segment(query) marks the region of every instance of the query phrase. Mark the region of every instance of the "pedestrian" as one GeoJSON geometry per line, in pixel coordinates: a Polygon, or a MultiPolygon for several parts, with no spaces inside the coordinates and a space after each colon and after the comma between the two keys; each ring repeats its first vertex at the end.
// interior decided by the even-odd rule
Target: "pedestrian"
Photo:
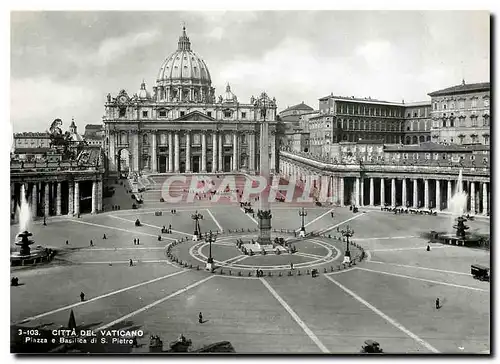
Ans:
{"type": "Polygon", "coordinates": [[[133,265],[133,261],[131,258],[129,261],[129,266],[132,267],[133,265]]]}
{"type": "Polygon", "coordinates": [[[136,238],[134,238],[133,243],[134,241],[134,245],[136,245],[136,238]]]}
{"type": "Polygon", "coordinates": [[[46,222],[46,218],[44,215],[43,225],[46,226],[47,225],[46,222]]]}
{"type": "Polygon", "coordinates": [[[440,302],[439,298],[436,298],[435,304],[436,308],[436,309],[440,309],[441,305],[440,307],[440,302]]]}
{"type": "Polygon", "coordinates": [[[67,241],[66,239],[66,245],[70,244],[69,243],[68,239],[67,241]]]}
{"type": "Polygon", "coordinates": [[[107,238],[105,232],[103,235],[103,240],[106,240],[107,238]]]}
{"type": "Polygon", "coordinates": [[[201,311],[199,314],[199,323],[202,324],[203,322],[203,316],[201,311]]]}
{"type": "Polygon", "coordinates": [[[427,245],[427,249],[425,250],[430,251],[431,250],[430,247],[430,245],[427,245]]]}
{"type": "Polygon", "coordinates": [[[94,245],[92,240],[90,240],[90,246],[93,247],[94,245]]]}
{"type": "Polygon", "coordinates": [[[82,291],[80,294],[81,302],[85,301],[85,295],[82,291]]]}
{"type": "Polygon", "coordinates": [[[293,270],[294,269],[293,264],[294,263],[290,262],[290,269],[293,270]]]}
{"type": "Polygon", "coordinates": [[[137,245],[140,245],[139,238],[137,238],[137,245]]]}

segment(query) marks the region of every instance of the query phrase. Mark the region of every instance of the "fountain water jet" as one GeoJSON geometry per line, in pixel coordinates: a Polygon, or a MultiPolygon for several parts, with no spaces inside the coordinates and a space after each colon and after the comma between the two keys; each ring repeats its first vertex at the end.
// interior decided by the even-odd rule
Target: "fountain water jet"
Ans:
{"type": "Polygon", "coordinates": [[[465,212],[467,205],[467,201],[468,195],[463,189],[463,184],[462,169],[460,169],[458,177],[457,184],[455,188],[455,192],[452,196],[450,200],[450,205],[448,208],[449,212],[451,212],[450,223],[450,230],[452,230],[454,224],[457,217],[461,217],[465,212]]]}
{"type": "Polygon", "coordinates": [[[25,232],[23,231],[28,231],[30,220],[31,222],[31,209],[26,197],[25,184],[21,184],[20,197],[20,203],[18,207],[19,215],[19,223],[20,233],[25,232]]]}

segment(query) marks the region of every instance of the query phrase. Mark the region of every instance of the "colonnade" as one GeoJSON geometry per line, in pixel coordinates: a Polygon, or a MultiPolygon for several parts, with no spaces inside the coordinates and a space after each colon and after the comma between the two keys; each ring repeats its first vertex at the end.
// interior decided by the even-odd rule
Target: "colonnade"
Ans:
{"type": "Polygon", "coordinates": [[[319,202],[330,202],[341,205],[372,206],[383,206],[431,209],[440,211],[460,208],[460,202],[454,203],[453,197],[458,193],[459,189],[467,195],[463,212],[474,214],[488,214],[490,210],[490,197],[491,189],[490,182],[473,180],[469,177],[461,182],[462,186],[458,185],[458,178],[438,178],[434,175],[416,174],[410,177],[404,176],[385,177],[378,173],[364,173],[362,178],[359,173],[334,173],[325,176],[319,173],[313,168],[309,168],[282,160],[280,164],[282,178],[295,180],[299,187],[303,188],[309,185],[317,196],[327,197],[319,202]]]}
{"type": "Polygon", "coordinates": [[[80,184],[87,181],[69,181],[19,182],[11,182],[11,212],[12,216],[16,216],[16,212],[21,204],[21,193],[23,184],[26,201],[30,206],[31,215],[34,218],[38,216],[60,216],[64,213],[62,207],[64,198],[65,214],[71,216],[76,216],[80,214],[80,203],[82,199],[91,198],[91,213],[96,213],[102,211],[103,191],[103,185],[102,180],[98,180],[88,181],[92,183],[91,194],[86,197],[82,196],[81,191],[80,184]]]}

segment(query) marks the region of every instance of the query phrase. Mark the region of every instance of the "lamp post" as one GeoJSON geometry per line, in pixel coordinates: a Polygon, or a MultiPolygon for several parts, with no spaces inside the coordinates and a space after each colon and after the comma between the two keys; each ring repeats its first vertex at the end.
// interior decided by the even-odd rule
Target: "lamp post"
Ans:
{"type": "Polygon", "coordinates": [[[213,244],[216,240],[216,236],[214,236],[211,230],[210,232],[205,234],[205,241],[209,243],[209,256],[207,260],[206,269],[207,271],[208,269],[211,273],[213,270],[213,260],[211,248],[212,242],[213,244]]]}
{"type": "Polygon", "coordinates": [[[299,209],[299,215],[301,218],[301,226],[299,234],[300,237],[305,237],[305,228],[304,219],[306,215],[307,217],[307,213],[304,208],[303,206],[300,211],[299,209]]]}
{"type": "Polygon", "coordinates": [[[199,219],[202,219],[202,215],[196,211],[195,212],[191,217],[195,222],[193,238],[192,239],[193,241],[197,241],[199,239],[200,231],[199,223],[199,219]]]}
{"type": "Polygon", "coordinates": [[[349,225],[347,225],[346,229],[341,230],[342,236],[346,237],[346,249],[344,258],[343,263],[350,263],[350,256],[349,243],[350,245],[349,238],[352,237],[354,234],[354,230],[350,229],[349,225]]]}

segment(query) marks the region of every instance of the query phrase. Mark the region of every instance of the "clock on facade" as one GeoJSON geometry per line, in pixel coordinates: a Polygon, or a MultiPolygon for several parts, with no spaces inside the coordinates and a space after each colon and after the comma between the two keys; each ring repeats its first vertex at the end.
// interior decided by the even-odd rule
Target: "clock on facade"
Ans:
{"type": "Polygon", "coordinates": [[[127,99],[128,98],[124,95],[121,95],[118,100],[121,104],[122,104],[126,103],[127,99]]]}

